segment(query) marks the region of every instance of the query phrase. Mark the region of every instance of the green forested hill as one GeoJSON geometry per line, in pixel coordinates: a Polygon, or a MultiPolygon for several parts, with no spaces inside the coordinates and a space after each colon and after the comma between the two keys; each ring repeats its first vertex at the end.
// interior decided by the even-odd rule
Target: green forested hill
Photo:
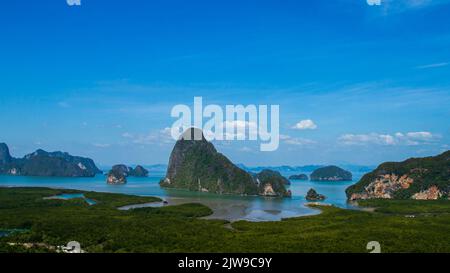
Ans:
{"type": "Polygon", "coordinates": [[[380,165],[373,171],[363,176],[360,181],[346,190],[348,198],[353,200],[364,199],[374,199],[378,198],[389,199],[431,199],[448,198],[450,189],[450,150],[437,156],[421,158],[411,158],[402,162],[387,162],[380,165]]]}

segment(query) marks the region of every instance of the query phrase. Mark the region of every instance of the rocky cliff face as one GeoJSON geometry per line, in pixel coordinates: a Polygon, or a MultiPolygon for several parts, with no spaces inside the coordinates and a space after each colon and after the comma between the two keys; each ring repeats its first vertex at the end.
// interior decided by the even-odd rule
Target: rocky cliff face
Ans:
{"type": "Polygon", "coordinates": [[[124,176],[128,176],[129,174],[132,170],[132,168],[127,166],[123,164],[117,164],[119,165],[114,165],[112,168],[112,170],[123,174],[124,176]]]}
{"type": "Polygon", "coordinates": [[[311,181],[350,181],[352,180],[352,176],[351,172],[347,171],[336,166],[326,166],[328,167],[323,167],[315,170],[310,176],[311,181]]]}
{"type": "Polygon", "coordinates": [[[127,179],[124,173],[117,169],[113,169],[107,173],[107,183],[111,185],[118,185],[125,184],[127,183],[127,179]]]}
{"type": "Polygon", "coordinates": [[[201,130],[191,128],[185,132],[177,142],[174,147],[170,157],[168,169],[166,176],[159,184],[163,187],[185,189],[193,191],[209,192],[213,193],[224,194],[253,195],[284,196],[286,190],[283,183],[281,186],[268,180],[258,183],[250,174],[234,165],[228,158],[218,152],[213,145],[204,138],[201,130]],[[194,135],[199,136],[199,140],[194,140],[194,135]]]}
{"type": "Polygon", "coordinates": [[[426,190],[419,192],[414,194],[411,198],[417,200],[436,200],[441,198],[445,194],[436,186],[432,186],[426,190]]]}
{"type": "Polygon", "coordinates": [[[45,176],[68,177],[92,177],[101,172],[92,160],[88,158],[73,156],[67,153],[57,152],[50,153],[42,150],[39,150],[20,159],[13,158],[9,155],[9,151],[7,146],[4,144],[0,146],[0,173],[10,175],[35,176],[45,176]]]}
{"type": "Polygon", "coordinates": [[[406,199],[429,200],[435,200],[441,198],[447,198],[450,190],[450,150],[436,157],[416,158],[409,159],[403,162],[389,162],[381,164],[376,170],[367,174],[356,184],[348,188],[346,192],[349,200],[372,199],[406,199]]]}
{"type": "Polygon", "coordinates": [[[259,191],[259,195],[266,196],[289,197],[291,196],[291,191],[287,190],[285,186],[290,184],[289,180],[282,176],[279,172],[266,169],[255,175],[256,183],[257,181],[259,191]]]}
{"type": "Polygon", "coordinates": [[[365,191],[361,193],[353,193],[350,198],[351,200],[376,198],[379,199],[392,199],[397,191],[404,189],[408,189],[414,180],[406,175],[400,176],[393,174],[387,174],[383,175],[379,175],[375,180],[371,182],[365,187],[365,191]]]}

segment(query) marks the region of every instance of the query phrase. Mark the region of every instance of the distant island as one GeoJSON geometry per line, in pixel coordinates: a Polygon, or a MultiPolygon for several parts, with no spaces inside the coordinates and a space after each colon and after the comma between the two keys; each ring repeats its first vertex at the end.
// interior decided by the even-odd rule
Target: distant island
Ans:
{"type": "Polygon", "coordinates": [[[150,172],[143,167],[139,165],[137,165],[134,169],[123,164],[119,164],[112,167],[112,169],[108,172],[107,177],[107,183],[110,184],[116,185],[117,184],[123,184],[127,183],[127,178],[128,176],[135,177],[147,177],[149,173],[150,172]]]}
{"type": "Polygon", "coordinates": [[[284,186],[290,182],[277,172],[264,170],[254,176],[233,164],[227,157],[217,151],[213,145],[204,138],[203,133],[200,129],[191,128],[186,131],[176,143],[170,156],[169,164],[166,176],[160,183],[161,187],[184,189],[195,191],[208,192],[220,194],[255,195],[268,196],[288,197],[292,194],[284,186]],[[201,140],[194,140],[193,135],[201,135],[201,140]]]}
{"type": "Polygon", "coordinates": [[[76,156],[71,156],[70,154],[63,152],[47,152],[40,149],[21,158],[13,158],[10,154],[8,146],[4,143],[0,143],[0,174],[18,176],[37,176],[60,177],[92,177],[98,174],[103,173],[97,167],[92,159],[76,156]]]}
{"type": "MultiPolygon", "coordinates": [[[[314,165],[292,166],[288,165],[276,166],[257,166],[253,167],[247,166],[241,163],[242,164],[237,164],[238,167],[249,172],[257,173],[265,169],[277,171],[283,173],[310,173],[320,168],[326,167],[328,165],[314,165]]],[[[351,164],[340,164],[339,167],[352,172],[359,172],[366,173],[374,170],[377,166],[371,166],[351,164]]]]}
{"type": "Polygon", "coordinates": [[[289,176],[289,179],[292,180],[300,180],[305,181],[309,179],[307,175],[305,174],[296,174],[298,175],[293,175],[289,176]]]}
{"type": "Polygon", "coordinates": [[[310,176],[311,181],[351,181],[352,179],[352,173],[336,166],[326,166],[328,167],[323,167],[318,169],[313,172],[310,176]]]}
{"type": "Polygon", "coordinates": [[[346,193],[349,200],[380,199],[405,199],[428,200],[434,200],[444,198],[449,198],[450,184],[450,151],[447,151],[437,156],[421,158],[411,158],[401,162],[387,162],[380,165],[373,171],[363,176],[359,182],[347,188],[346,193]]]}

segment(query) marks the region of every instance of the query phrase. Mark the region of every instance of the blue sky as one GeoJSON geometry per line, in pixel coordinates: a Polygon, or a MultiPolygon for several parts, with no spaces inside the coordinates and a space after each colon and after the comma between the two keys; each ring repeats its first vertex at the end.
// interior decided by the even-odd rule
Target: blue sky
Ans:
{"type": "Polygon", "coordinates": [[[382,1],[380,6],[369,6],[365,0],[269,1],[202,1],[198,0],[122,1],[81,0],[81,6],[68,6],[65,0],[51,1],[21,1],[3,2],[0,9],[0,121],[2,125],[0,141],[8,143],[14,156],[21,156],[38,148],[67,151],[74,154],[92,157],[98,164],[135,163],[145,164],[166,163],[173,145],[164,129],[175,121],[169,114],[175,104],[193,104],[193,96],[202,96],[205,104],[279,104],[282,141],[279,150],[269,153],[259,152],[257,142],[216,143],[217,148],[236,162],[252,165],[292,165],[338,163],[377,164],[389,160],[401,160],[408,157],[434,155],[450,148],[450,0],[400,0],[382,1]]]}

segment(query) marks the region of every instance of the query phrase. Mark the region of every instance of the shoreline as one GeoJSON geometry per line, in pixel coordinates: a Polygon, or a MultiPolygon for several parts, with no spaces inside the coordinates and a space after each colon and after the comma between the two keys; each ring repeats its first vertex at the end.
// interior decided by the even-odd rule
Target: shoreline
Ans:
{"type": "MultiPolygon", "coordinates": [[[[284,210],[264,208],[255,209],[251,205],[250,201],[230,199],[210,199],[199,196],[194,198],[182,197],[167,197],[147,195],[141,195],[122,193],[118,193],[124,195],[142,197],[155,197],[161,199],[161,202],[155,202],[136,204],[129,204],[116,208],[121,211],[149,207],[161,207],[182,205],[183,204],[198,203],[206,206],[212,210],[213,214],[200,218],[212,220],[223,220],[231,222],[241,221],[258,222],[278,222],[284,219],[310,216],[320,214],[322,210],[299,203],[296,211],[294,210],[284,210]],[[168,204],[162,205],[165,200],[168,204]],[[311,211],[302,211],[304,208],[311,211]]],[[[117,194],[116,192],[102,191],[89,191],[63,187],[20,186],[10,186],[0,185],[0,188],[34,189],[32,188],[50,189],[64,191],[68,193],[79,193],[83,194],[91,192],[96,193],[106,193],[117,194]]],[[[269,200],[278,199],[282,198],[270,198],[269,200]]],[[[260,198],[261,201],[266,198],[260,198]]],[[[229,197],[233,195],[225,195],[229,197]]],[[[216,195],[220,197],[222,195],[216,195]]]]}

